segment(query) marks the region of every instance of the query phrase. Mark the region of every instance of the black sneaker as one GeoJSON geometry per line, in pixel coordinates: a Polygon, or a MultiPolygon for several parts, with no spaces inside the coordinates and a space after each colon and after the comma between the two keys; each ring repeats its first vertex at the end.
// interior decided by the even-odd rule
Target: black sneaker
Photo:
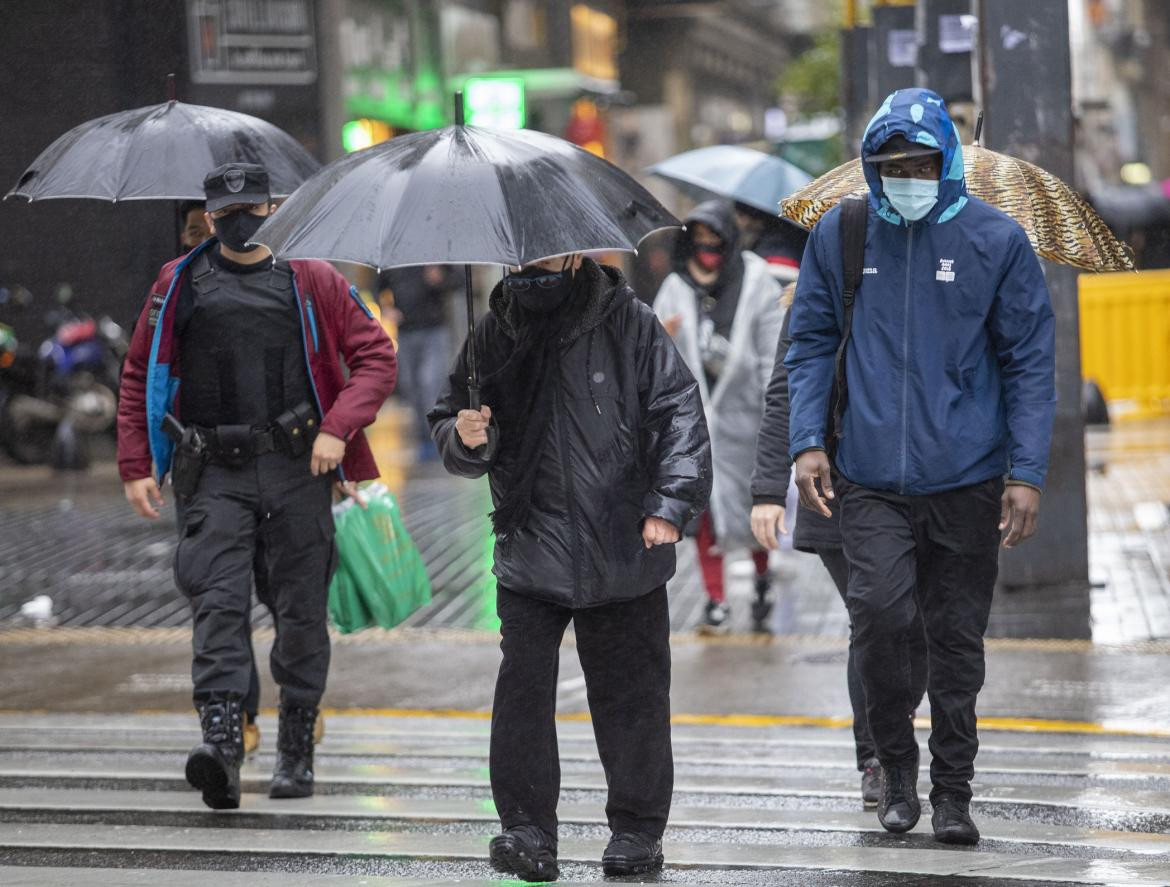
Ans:
{"type": "Polygon", "coordinates": [[[755,598],[752,604],[751,611],[753,631],[759,633],[771,633],[770,618],[774,604],[771,592],[771,577],[766,575],[757,577],[755,584],[755,598]]]}
{"type": "Polygon", "coordinates": [[[661,840],[652,836],[633,832],[614,833],[602,856],[602,864],[604,875],[608,877],[617,877],[643,874],[657,871],[662,868],[664,860],[661,840]]]}
{"type": "Polygon", "coordinates": [[[509,828],[491,840],[489,847],[490,861],[493,869],[499,873],[512,875],[529,882],[555,881],[559,876],[555,843],[539,826],[523,825],[509,828]]]}
{"type": "Polygon", "coordinates": [[[240,702],[234,698],[198,706],[204,742],[192,749],[186,764],[185,775],[190,785],[201,791],[204,804],[213,809],[237,809],[240,802],[240,767],[244,756],[243,733],[243,717],[240,702]]]}
{"type": "Polygon", "coordinates": [[[879,802],[881,795],[882,768],[879,760],[875,757],[865,761],[861,779],[861,795],[865,808],[875,807],[879,802]]]}
{"type": "Polygon", "coordinates": [[[980,839],[980,834],[970,815],[968,800],[951,794],[943,794],[933,801],[932,825],[935,839],[941,843],[967,845],[976,845],[980,839]]]}
{"type": "Polygon", "coordinates": [[[730,628],[730,609],[725,602],[708,601],[705,612],[704,619],[698,629],[700,633],[717,635],[727,633],[730,628]]]}
{"type": "Polygon", "coordinates": [[[919,764],[917,754],[914,760],[902,765],[883,766],[881,796],[878,801],[878,818],[884,828],[888,831],[895,833],[907,832],[915,827],[919,820],[921,811],[917,790],[919,764]]]}

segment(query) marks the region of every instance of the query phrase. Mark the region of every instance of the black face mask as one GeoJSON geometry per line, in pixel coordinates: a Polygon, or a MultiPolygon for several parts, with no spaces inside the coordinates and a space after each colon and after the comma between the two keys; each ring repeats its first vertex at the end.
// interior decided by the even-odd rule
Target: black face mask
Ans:
{"type": "Polygon", "coordinates": [[[574,281],[573,271],[568,269],[557,272],[549,272],[540,268],[531,268],[508,276],[506,282],[507,287],[523,310],[530,313],[544,315],[551,314],[564,304],[572,292],[574,281]]]}
{"type": "Polygon", "coordinates": [[[247,252],[255,248],[246,246],[268,216],[255,215],[247,210],[238,210],[225,216],[213,220],[216,234],[221,242],[230,249],[239,252],[247,252]]]}

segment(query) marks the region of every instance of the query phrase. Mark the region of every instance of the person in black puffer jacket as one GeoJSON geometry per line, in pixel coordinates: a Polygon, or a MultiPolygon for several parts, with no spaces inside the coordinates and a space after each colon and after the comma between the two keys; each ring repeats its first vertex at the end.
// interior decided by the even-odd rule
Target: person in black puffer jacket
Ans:
{"type": "Polygon", "coordinates": [[[675,544],[683,527],[706,507],[711,485],[710,444],[697,383],[651,309],[638,299],[618,271],[577,255],[536,263],[508,276],[491,296],[490,311],[475,327],[485,406],[478,412],[468,409],[466,344],[428,421],[447,470],[464,477],[488,476],[494,504],[495,564],[503,656],[494,701],[490,762],[493,794],[504,832],[491,843],[491,859],[497,870],[534,881],[555,878],[559,761],[554,720],[559,646],[568,623],[573,622],[598,746],[609,789],[607,815],[613,836],[602,860],[607,875],[629,875],[658,869],[673,783],[669,717],[669,618],[665,585],[675,572],[675,544]],[[483,457],[489,423],[499,429],[499,448],[489,460],[483,457]]]}
{"type": "MultiPolygon", "coordinates": [[[[778,547],[777,534],[784,525],[784,509],[788,493],[793,461],[789,453],[789,382],[784,360],[792,341],[789,327],[791,312],[786,310],[780,334],[772,375],[766,392],[764,412],[758,438],[755,465],[751,480],[752,507],[751,518],[753,532],[761,545],[771,550],[778,547]]],[[[818,554],[844,603],[847,597],[848,566],[843,549],[838,504],[834,501],[829,503],[831,518],[809,509],[799,508],[793,532],[793,547],[798,551],[818,554]]],[[[851,636],[847,670],[848,689],[852,711],[857,769],[862,773],[861,794],[866,807],[876,806],[879,798],[882,769],[869,728],[865,705],[865,695],[855,661],[851,636]]],[[[927,657],[925,632],[920,615],[910,636],[911,691],[912,708],[918,705],[926,691],[927,657]]]]}

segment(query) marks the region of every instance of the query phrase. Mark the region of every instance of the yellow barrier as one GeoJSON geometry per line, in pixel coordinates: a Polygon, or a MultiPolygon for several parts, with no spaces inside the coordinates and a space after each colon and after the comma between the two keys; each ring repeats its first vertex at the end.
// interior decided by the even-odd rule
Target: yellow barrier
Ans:
{"type": "Polygon", "coordinates": [[[1138,419],[1170,415],[1170,270],[1084,275],[1079,278],[1080,330],[1083,377],[1097,382],[1109,404],[1112,417],[1120,419],[1138,419]]]}

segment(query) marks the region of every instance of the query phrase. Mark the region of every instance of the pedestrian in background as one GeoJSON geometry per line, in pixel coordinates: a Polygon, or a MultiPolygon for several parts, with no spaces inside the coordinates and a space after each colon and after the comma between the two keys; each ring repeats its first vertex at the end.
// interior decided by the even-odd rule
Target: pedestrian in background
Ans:
{"type": "Polygon", "coordinates": [[[190,251],[209,238],[212,233],[205,210],[205,203],[200,201],[183,201],[179,206],[180,240],[181,252],[185,253],[190,251]]]}
{"type": "Polygon", "coordinates": [[[139,515],[156,520],[162,501],[160,482],[172,474],[181,535],[175,554],[175,583],[192,604],[194,700],[204,739],[187,758],[186,776],[211,808],[239,806],[244,700],[251,687],[254,668],[249,629],[252,576],[258,544],[263,546],[264,576],[274,604],[276,634],[270,663],[281,692],[277,755],[270,797],[305,797],[313,792],[313,732],[331,658],[325,606],[333,559],[332,480],[354,496],[353,483],[379,474],[362,432],[392,390],[395,372],[394,348],[364,304],[330,264],[319,261],[276,262],[267,249],[249,243],[273,208],[266,171],[260,165],[237,163],[217,167],[205,180],[209,221],[216,235],[191,253],[164,266],[145,303],[123,371],[119,409],[118,463],[127,499],[139,515]]]}
{"type": "Polygon", "coordinates": [[[750,477],[767,387],[783,317],[780,285],[770,276],[765,259],[741,249],[732,204],[719,200],[702,203],[685,218],[685,228],[676,242],[673,273],[664,281],[653,306],[697,381],[711,435],[714,476],[710,507],[700,517],[695,541],[708,601],[699,631],[722,634],[730,629],[730,610],[725,595],[724,553],[737,549],[750,549],[755,569],[755,595],[751,611],[754,630],[766,631],[772,604],[768,551],[758,546],[750,527],[750,477]]]}
{"type": "MultiPolygon", "coordinates": [[[[790,408],[787,370],[783,360],[790,347],[791,291],[784,296],[787,304],[771,379],[768,386],[751,482],[752,503],[751,520],[753,532],[760,545],[767,550],[778,550],[780,535],[787,532],[785,508],[791,483],[792,458],[789,454],[789,420],[790,408]]],[[[793,547],[798,551],[817,554],[843,602],[847,607],[848,563],[844,553],[840,527],[840,511],[836,501],[825,502],[831,513],[828,518],[818,511],[802,509],[794,516],[793,547]]],[[[857,768],[861,775],[861,796],[866,807],[876,806],[880,797],[882,769],[868,725],[864,691],[858,671],[853,640],[853,627],[850,623],[847,683],[852,713],[857,768]]],[[[916,709],[926,691],[927,669],[926,641],[919,612],[915,626],[909,634],[911,681],[911,698],[916,709]]]]}
{"type": "Polygon", "coordinates": [[[557,816],[560,776],[555,719],[559,647],[568,624],[573,623],[598,748],[608,787],[607,818],[612,837],[601,859],[606,875],[636,875],[662,867],[662,840],[674,786],[669,701],[670,676],[669,621],[666,584],[675,571],[675,544],[684,526],[705,507],[710,488],[710,449],[698,386],[650,308],[639,301],[618,270],[574,254],[513,270],[490,296],[490,311],[474,329],[483,378],[484,407],[470,411],[466,344],[430,417],[432,433],[448,471],[464,477],[488,476],[493,500],[494,560],[503,655],[493,705],[490,764],[492,790],[503,831],[489,846],[494,869],[534,882],[557,878],[557,816]],[[499,431],[498,452],[485,452],[492,426],[499,431]]]}
{"type": "Polygon", "coordinates": [[[795,280],[806,237],[803,229],[772,214],[765,213],[755,207],[737,201],[734,205],[736,223],[741,233],[741,248],[750,251],[764,259],[768,264],[768,272],[784,285],[795,280]]]}
{"type": "Polygon", "coordinates": [[[887,98],[868,125],[862,146],[863,171],[869,185],[862,281],[850,313],[843,300],[841,207],[833,208],[814,228],[801,267],[791,323],[793,344],[786,358],[792,397],[790,443],[802,504],[829,516],[828,499],[839,500],[856,660],[866,697],[869,727],[884,771],[878,818],[889,832],[906,832],[919,821],[918,748],[909,714],[913,704],[910,637],[921,609],[928,640],[932,825],[937,841],[974,845],[980,836],[968,810],[978,742],[975,703],[985,675],[983,640],[997,574],[999,543],[1012,548],[1033,535],[1047,469],[1054,410],[1054,319],[1042,271],[1024,230],[1008,216],[967,193],[961,144],[941,98],[927,89],[899,89],[887,98]],[[827,428],[828,403],[835,382],[842,409],[839,427],[827,428]],[[826,452],[829,433],[839,434],[833,463],[826,452]]]}
{"type": "Polygon", "coordinates": [[[399,362],[398,391],[406,397],[414,414],[416,435],[419,442],[418,462],[431,462],[439,457],[430,435],[427,414],[441,392],[452,355],[452,348],[448,317],[448,306],[451,297],[465,286],[463,269],[449,266],[430,265],[387,269],[378,278],[379,300],[384,312],[390,311],[398,331],[397,351],[399,362]]]}

